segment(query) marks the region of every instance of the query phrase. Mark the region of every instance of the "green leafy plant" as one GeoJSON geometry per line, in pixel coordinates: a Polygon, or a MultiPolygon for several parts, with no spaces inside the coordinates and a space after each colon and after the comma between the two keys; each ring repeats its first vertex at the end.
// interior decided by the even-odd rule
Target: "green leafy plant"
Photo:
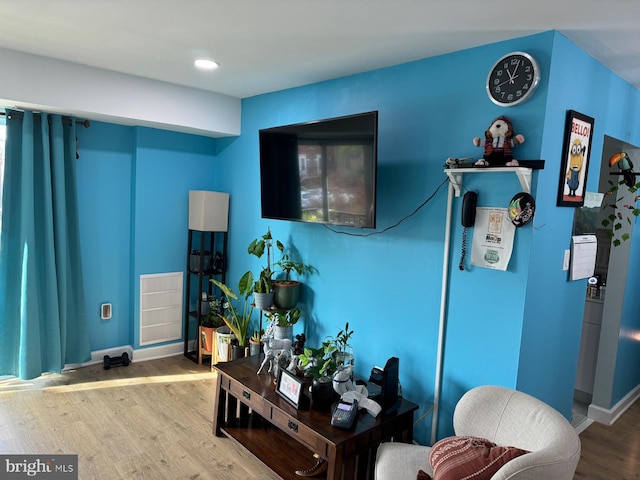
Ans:
{"type": "Polygon", "coordinates": [[[252,291],[250,286],[247,290],[247,285],[239,281],[239,295],[237,294],[226,285],[215,279],[211,279],[211,282],[215,284],[222,292],[228,302],[224,309],[223,313],[218,313],[218,315],[231,330],[235,335],[239,345],[245,346],[246,344],[249,326],[253,311],[253,307],[249,299],[252,291]],[[232,304],[232,300],[242,303],[241,296],[244,300],[241,311],[232,304]]]}
{"type": "Polygon", "coordinates": [[[269,293],[273,290],[272,283],[272,278],[273,273],[268,268],[264,268],[260,273],[257,280],[253,284],[253,291],[257,293],[269,293]]]}
{"type": "Polygon", "coordinates": [[[270,312],[266,315],[269,320],[276,321],[278,326],[283,327],[293,326],[297,323],[301,316],[301,310],[297,307],[287,311],[281,311],[277,310],[273,312],[270,312]]]}
{"type": "Polygon", "coordinates": [[[355,331],[349,329],[349,325],[347,321],[344,329],[340,330],[335,337],[329,337],[322,343],[320,348],[305,347],[303,353],[298,356],[300,366],[307,376],[311,376],[316,379],[324,377],[332,377],[340,366],[338,357],[340,353],[345,353],[347,348],[351,348],[349,341],[355,331]]]}
{"type": "Polygon", "coordinates": [[[209,309],[206,315],[201,317],[201,326],[206,327],[213,328],[217,328],[225,324],[218,314],[221,313],[222,303],[217,297],[213,296],[209,296],[208,299],[209,305],[209,309]]]}
{"type": "MultiPolygon", "coordinates": [[[[630,232],[621,232],[625,223],[632,228],[634,218],[640,216],[640,210],[636,206],[635,201],[631,204],[624,204],[624,192],[619,198],[620,187],[627,184],[624,179],[616,183],[609,180],[610,189],[605,194],[605,198],[606,204],[603,204],[603,208],[609,208],[613,211],[601,222],[602,226],[608,229],[608,236],[612,240],[612,244],[617,247],[624,241],[630,240],[630,232]],[[613,197],[613,201],[609,200],[613,197]]],[[[634,195],[634,199],[637,199],[636,193],[640,187],[640,182],[632,186],[627,186],[628,192],[634,195]]]]}
{"type": "Polygon", "coordinates": [[[281,259],[274,264],[281,268],[281,270],[285,273],[285,277],[284,281],[288,282],[291,281],[291,272],[294,271],[300,276],[307,274],[311,274],[317,271],[315,268],[309,265],[304,264],[304,263],[292,260],[288,254],[283,253],[281,259]]]}
{"type": "Polygon", "coordinates": [[[262,337],[264,334],[264,330],[255,330],[251,338],[252,341],[258,343],[261,341],[262,337]]]}
{"type": "Polygon", "coordinates": [[[298,356],[300,363],[300,368],[304,371],[305,375],[318,379],[324,377],[331,377],[337,369],[337,363],[333,355],[335,348],[331,341],[324,341],[320,348],[305,347],[303,353],[298,356]]]}
{"type": "Polygon", "coordinates": [[[347,348],[351,348],[349,342],[354,332],[353,330],[349,330],[349,324],[350,323],[346,322],[345,328],[339,331],[337,335],[332,340],[336,347],[337,351],[343,353],[347,351],[347,348]]]}
{"type": "Polygon", "coordinates": [[[249,271],[244,274],[241,280],[244,284],[252,285],[253,291],[257,293],[269,293],[273,291],[272,279],[273,273],[271,266],[271,250],[274,245],[280,249],[284,248],[280,241],[273,239],[270,229],[263,235],[253,240],[249,245],[247,249],[248,253],[253,255],[260,259],[266,251],[267,255],[267,265],[263,268],[255,281],[253,273],[249,271]]]}

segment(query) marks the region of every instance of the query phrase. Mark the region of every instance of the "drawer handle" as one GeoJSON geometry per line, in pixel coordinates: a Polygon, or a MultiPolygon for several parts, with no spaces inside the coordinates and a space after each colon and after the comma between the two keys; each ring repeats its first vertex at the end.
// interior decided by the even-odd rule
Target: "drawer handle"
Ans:
{"type": "Polygon", "coordinates": [[[293,431],[297,433],[298,431],[298,425],[295,423],[291,421],[288,422],[288,427],[293,431]]]}
{"type": "Polygon", "coordinates": [[[251,396],[252,395],[248,392],[244,390],[243,390],[242,394],[244,398],[245,398],[249,400],[250,400],[251,396]]]}

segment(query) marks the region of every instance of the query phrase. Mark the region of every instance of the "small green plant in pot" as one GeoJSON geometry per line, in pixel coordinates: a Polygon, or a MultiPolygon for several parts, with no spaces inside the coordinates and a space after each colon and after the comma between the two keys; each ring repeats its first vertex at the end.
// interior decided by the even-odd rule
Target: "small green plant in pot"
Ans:
{"type": "Polygon", "coordinates": [[[256,307],[262,310],[267,310],[273,305],[274,291],[272,281],[273,272],[271,269],[271,250],[275,242],[277,246],[280,242],[274,240],[269,229],[264,235],[253,240],[248,247],[247,252],[261,259],[265,252],[267,253],[267,265],[261,271],[256,280],[250,271],[245,273],[241,280],[243,284],[252,285],[256,307]]]}
{"type": "Polygon", "coordinates": [[[228,304],[224,309],[224,313],[218,313],[218,315],[235,335],[239,346],[245,346],[247,341],[248,332],[252,314],[253,308],[249,299],[252,291],[250,286],[248,290],[246,286],[239,282],[239,295],[237,294],[226,285],[215,279],[211,279],[211,282],[215,284],[220,289],[227,300],[228,304]],[[241,307],[241,311],[232,304],[232,299],[237,302],[241,302],[240,297],[245,299],[241,307]]]}
{"type": "Polygon", "coordinates": [[[295,307],[298,301],[301,282],[290,278],[293,271],[299,276],[315,273],[315,267],[293,260],[288,254],[284,252],[284,246],[281,250],[279,246],[278,247],[283,253],[281,259],[275,263],[285,274],[285,279],[277,279],[273,281],[275,293],[274,301],[278,308],[289,309],[295,307]]]}
{"type": "Polygon", "coordinates": [[[340,330],[335,337],[329,337],[322,343],[320,348],[305,347],[303,354],[298,355],[300,369],[304,372],[305,375],[311,376],[315,379],[319,379],[323,377],[331,378],[340,366],[353,364],[353,355],[350,351],[351,347],[349,343],[354,331],[349,329],[349,323],[347,322],[344,329],[340,330]],[[345,356],[351,355],[351,363],[345,363],[345,356]]]}
{"type": "MultiPolygon", "coordinates": [[[[335,338],[330,337],[322,343],[321,348],[315,348],[305,347],[303,353],[298,355],[299,367],[303,372],[304,375],[312,377],[312,381],[311,396],[314,408],[321,410],[328,410],[332,402],[337,396],[333,387],[333,377],[339,368],[339,348],[335,338]]],[[[348,340],[348,338],[340,334],[337,336],[343,340],[348,340]]],[[[348,325],[345,331],[349,334],[348,325]]],[[[349,333],[353,335],[353,330],[349,333]]]]}
{"type": "Polygon", "coordinates": [[[276,339],[293,339],[293,326],[297,323],[301,316],[302,312],[298,307],[293,308],[293,309],[286,311],[277,310],[266,314],[267,318],[272,322],[276,322],[274,334],[276,339]]]}
{"type": "MultiPolygon", "coordinates": [[[[260,272],[260,274],[253,284],[253,290],[254,300],[256,308],[263,310],[267,310],[273,305],[274,293],[272,285],[272,278],[271,280],[272,272],[266,268],[260,272]]],[[[251,271],[246,273],[251,274],[251,271]]]]}

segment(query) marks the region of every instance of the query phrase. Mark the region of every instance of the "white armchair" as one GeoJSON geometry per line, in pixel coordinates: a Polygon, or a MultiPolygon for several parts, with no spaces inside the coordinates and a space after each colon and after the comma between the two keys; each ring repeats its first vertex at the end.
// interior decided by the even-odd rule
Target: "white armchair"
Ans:
{"type": "MultiPolygon", "coordinates": [[[[524,393],[498,386],[480,386],[465,393],[456,406],[453,419],[454,431],[457,436],[472,436],[484,438],[500,446],[512,446],[532,452],[509,461],[492,476],[490,480],[572,480],[580,455],[580,440],[570,423],[557,411],[543,402],[524,393]]],[[[375,480],[415,480],[420,469],[433,476],[433,472],[429,464],[430,447],[397,443],[383,443],[378,449],[375,468],[375,480]]]]}

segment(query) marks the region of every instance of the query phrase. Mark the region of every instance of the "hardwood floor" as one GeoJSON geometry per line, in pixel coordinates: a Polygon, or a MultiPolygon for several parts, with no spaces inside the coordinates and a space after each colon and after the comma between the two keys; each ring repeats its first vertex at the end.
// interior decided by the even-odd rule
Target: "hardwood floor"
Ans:
{"type": "MultiPolygon", "coordinates": [[[[0,380],[0,454],[79,454],[79,478],[83,480],[117,480],[124,479],[175,480],[179,479],[222,480],[232,479],[271,480],[277,478],[259,462],[238,448],[228,439],[212,435],[213,373],[180,355],[104,370],[100,364],[56,375],[45,375],[33,381],[0,380]]],[[[609,427],[594,423],[581,433],[582,454],[574,480],[640,480],[640,402],[636,402],[613,426],[609,427]]]]}
{"type": "Polygon", "coordinates": [[[640,480],[640,401],[636,401],[611,427],[594,423],[580,434],[582,453],[574,478],[576,480],[640,480]]]}
{"type": "Polygon", "coordinates": [[[276,477],[254,458],[240,450],[228,439],[215,437],[212,433],[213,387],[213,373],[181,356],[136,363],[106,371],[99,364],[60,374],[45,375],[33,381],[0,380],[0,452],[6,454],[79,454],[79,479],[117,480],[126,479],[174,480],[179,479],[223,480],[232,479],[272,480],[276,477]]]}

